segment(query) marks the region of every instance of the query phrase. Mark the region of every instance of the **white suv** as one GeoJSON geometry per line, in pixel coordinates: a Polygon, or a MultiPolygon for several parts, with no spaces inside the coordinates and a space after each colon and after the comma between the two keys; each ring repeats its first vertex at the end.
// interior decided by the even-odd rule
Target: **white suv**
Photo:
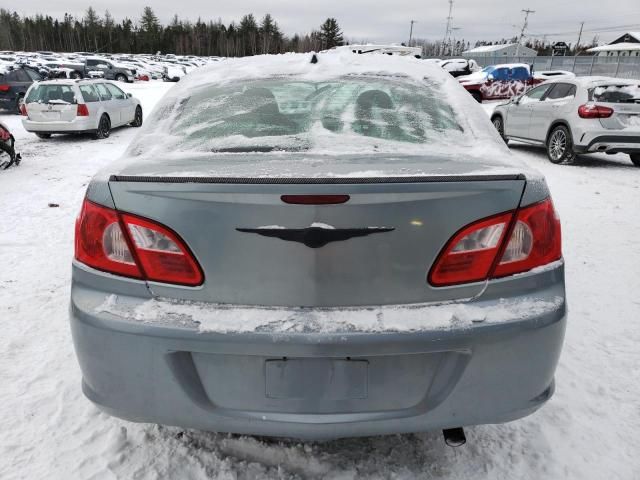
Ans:
{"type": "Polygon", "coordinates": [[[52,80],[35,83],[28,89],[21,112],[24,117],[22,122],[25,129],[41,138],[49,138],[52,134],[93,133],[96,138],[107,138],[112,128],[125,125],[140,127],[143,121],[143,113],[139,100],[126,93],[113,83],[105,80],[52,80]]]}
{"type": "Polygon", "coordinates": [[[604,77],[580,77],[571,79],[561,79],[548,81],[497,107],[492,115],[492,123],[506,141],[512,139],[545,147],[550,161],[554,163],[570,163],[578,153],[604,152],[609,154],[627,153],[634,164],[640,167],[640,82],[604,77]]]}

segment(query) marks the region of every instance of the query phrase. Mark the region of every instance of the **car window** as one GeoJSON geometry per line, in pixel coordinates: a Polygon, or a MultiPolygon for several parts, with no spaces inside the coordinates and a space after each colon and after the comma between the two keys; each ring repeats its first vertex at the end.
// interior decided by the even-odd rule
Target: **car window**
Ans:
{"type": "Polygon", "coordinates": [[[575,85],[563,83],[555,83],[545,99],[545,101],[558,100],[563,99],[570,98],[574,97],[576,93],[576,89],[575,85]]]}
{"type": "Polygon", "coordinates": [[[407,144],[438,144],[463,132],[452,108],[444,98],[439,85],[405,79],[397,80],[386,78],[359,76],[323,81],[302,81],[276,78],[250,81],[242,81],[227,85],[214,85],[199,89],[171,105],[171,113],[160,109],[160,119],[172,118],[177,149],[191,151],[298,151],[312,149],[322,142],[337,143],[344,142],[348,145],[371,145],[374,138],[376,149],[407,144]]]}
{"type": "Polygon", "coordinates": [[[500,81],[504,81],[508,80],[509,76],[509,73],[510,69],[508,68],[498,68],[494,70],[492,74],[495,80],[500,81]]]}
{"type": "Polygon", "coordinates": [[[16,79],[16,81],[21,82],[29,82],[33,81],[31,79],[23,69],[19,69],[14,72],[16,79]]]}
{"type": "Polygon", "coordinates": [[[529,77],[529,72],[527,68],[523,67],[516,67],[511,69],[511,79],[524,81],[528,79],[529,77]]]}
{"type": "Polygon", "coordinates": [[[102,101],[107,101],[112,99],[112,95],[111,94],[107,89],[105,85],[105,84],[100,83],[94,85],[102,101]]]}
{"type": "Polygon", "coordinates": [[[601,85],[589,90],[589,99],[595,101],[611,103],[640,103],[640,84],[628,84],[616,85],[613,84],[609,85],[601,85]]]}
{"type": "Polygon", "coordinates": [[[120,89],[116,86],[111,84],[105,84],[105,85],[110,92],[113,98],[116,99],[125,99],[127,98],[125,93],[120,89]]]}
{"type": "Polygon", "coordinates": [[[30,69],[25,69],[26,74],[30,77],[30,79],[34,81],[38,81],[42,80],[42,76],[35,71],[30,69]]]}
{"type": "Polygon", "coordinates": [[[76,103],[76,98],[74,89],[72,85],[50,84],[35,84],[29,91],[25,100],[26,103],[36,103],[69,104],[76,103]]]}
{"type": "Polygon", "coordinates": [[[520,103],[525,104],[539,101],[545,95],[549,89],[551,85],[542,85],[528,91],[525,95],[522,96],[520,103]]]}
{"type": "Polygon", "coordinates": [[[92,85],[86,84],[79,87],[85,102],[86,103],[99,102],[100,98],[98,94],[95,90],[92,85]]]}

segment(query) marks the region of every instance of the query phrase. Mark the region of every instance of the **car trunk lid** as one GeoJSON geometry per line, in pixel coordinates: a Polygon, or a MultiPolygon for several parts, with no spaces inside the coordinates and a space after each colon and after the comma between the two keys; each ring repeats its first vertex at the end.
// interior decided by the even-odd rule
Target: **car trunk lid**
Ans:
{"type": "MultiPolygon", "coordinates": [[[[163,297],[242,305],[330,307],[440,302],[470,298],[482,293],[484,282],[435,289],[427,283],[428,271],[447,242],[462,227],[479,219],[514,209],[518,206],[525,186],[525,177],[515,169],[500,171],[484,168],[484,174],[465,161],[438,161],[423,159],[400,159],[391,167],[372,169],[368,175],[354,176],[363,157],[334,163],[296,155],[286,157],[294,173],[299,162],[322,165],[317,176],[276,176],[238,175],[252,163],[246,157],[217,168],[217,175],[196,162],[183,166],[183,176],[178,175],[171,162],[155,166],[155,170],[145,175],[141,166],[123,170],[110,178],[109,184],[116,209],[145,217],[170,227],[186,242],[203,269],[206,280],[201,287],[189,288],[150,283],[151,293],[163,297]],[[349,196],[345,202],[321,205],[284,202],[283,195],[330,195],[349,196]],[[353,175],[328,175],[339,166],[353,175]],[[417,174],[418,165],[433,172],[417,174]],[[446,169],[455,173],[443,174],[446,169]]],[[[254,173],[261,170],[253,161],[254,173]]]]}

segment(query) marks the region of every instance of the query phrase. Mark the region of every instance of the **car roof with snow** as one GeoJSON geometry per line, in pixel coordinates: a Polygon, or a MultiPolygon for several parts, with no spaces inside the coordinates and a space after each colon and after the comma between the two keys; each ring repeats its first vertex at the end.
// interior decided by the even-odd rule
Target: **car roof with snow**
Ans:
{"type": "Polygon", "coordinates": [[[530,70],[530,65],[525,63],[504,63],[506,64],[502,64],[490,65],[484,68],[490,67],[495,68],[519,68],[521,67],[530,70]]]}

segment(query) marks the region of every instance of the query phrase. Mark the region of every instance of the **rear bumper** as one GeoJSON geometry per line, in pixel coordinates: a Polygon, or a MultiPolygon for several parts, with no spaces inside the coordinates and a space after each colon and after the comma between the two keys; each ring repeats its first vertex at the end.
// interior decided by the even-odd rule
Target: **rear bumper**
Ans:
{"type": "Polygon", "coordinates": [[[72,121],[59,121],[37,122],[24,117],[22,122],[25,129],[29,132],[62,133],[82,133],[96,130],[97,126],[92,118],[77,118],[72,121]]]}
{"type": "MultiPolygon", "coordinates": [[[[74,344],[83,375],[83,390],[86,396],[107,413],[130,421],[156,423],[223,432],[318,439],[413,432],[469,425],[506,422],[532,413],[553,395],[553,377],[562,346],[566,320],[562,266],[544,274],[559,281],[535,296],[562,299],[554,308],[495,323],[480,323],[445,329],[398,332],[283,333],[263,332],[239,333],[198,333],[196,328],[168,319],[152,325],[97,310],[106,295],[82,284],[82,274],[75,265],[70,314],[74,344]]],[[[122,301],[141,304],[146,300],[121,296],[122,301]]],[[[487,306],[501,303],[498,299],[484,302],[487,306]]]]}
{"type": "Polygon", "coordinates": [[[602,134],[602,132],[596,133],[586,133],[580,137],[580,142],[574,145],[575,151],[579,153],[591,153],[595,152],[614,153],[636,153],[640,152],[640,132],[632,132],[621,134],[602,134]]]}

